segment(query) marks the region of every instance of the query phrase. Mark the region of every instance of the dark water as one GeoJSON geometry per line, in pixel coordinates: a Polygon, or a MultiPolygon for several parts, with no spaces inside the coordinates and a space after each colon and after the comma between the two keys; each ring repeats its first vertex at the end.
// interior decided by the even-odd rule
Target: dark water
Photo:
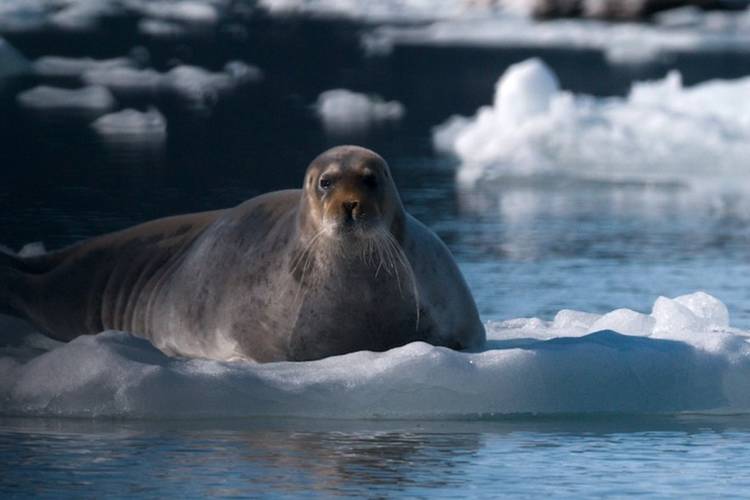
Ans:
{"type": "MultiPolygon", "coordinates": [[[[0,109],[0,243],[13,247],[41,239],[50,249],[165,215],[231,206],[264,191],[298,186],[308,162],[327,146],[350,141],[378,150],[390,163],[407,208],[445,239],[465,274],[485,320],[535,316],[549,318],[564,307],[602,313],[624,306],[647,312],[656,297],[706,290],[728,304],[734,326],[750,327],[750,312],[743,278],[750,270],[750,220],[740,211],[715,210],[715,200],[685,198],[680,187],[585,184],[558,180],[491,186],[464,192],[454,183],[455,163],[432,152],[429,129],[454,113],[468,114],[491,99],[494,81],[508,65],[531,56],[543,56],[560,77],[563,88],[598,95],[623,94],[633,79],[662,76],[670,66],[682,69],[688,83],[743,74],[746,61],[734,65],[735,54],[695,56],[683,54],[626,72],[608,66],[599,52],[403,48],[386,57],[365,58],[356,38],[363,28],[353,24],[252,18],[243,21],[248,29],[239,39],[220,29],[189,40],[157,41],[137,38],[132,18],[88,35],[8,34],[7,38],[30,59],[47,54],[105,57],[122,56],[138,44],[147,48],[153,68],[166,69],[177,60],[214,69],[235,58],[260,66],[266,74],[264,82],[217,104],[211,113],[198,115],[169,103],[157,103],[169,122],[166,145],[129,140],[103,142],[92,133],[86,121],[67,116],[34,116],[16,107],[14,93],[39,82],[30,76],[4,88],[0,109]],[[400,124],[360,136],[326,137],[310,107],[319,92],[336,86],[375,92],[404,103],[408,114],[400,124]]],[[[594,497],[642,494],[658,497],[740,496],[748,485],[743,463],[750,449],[750,425],[745,417],[616,417],[611,418],[458,422],[224,421],[195,422],[171,421],[130,422],[19,419],[0,421],[0,494],[15,496],[334,496],[548,496],[594,497]]],[[[123,101],[122,105],[143,109],[151,103],[123,101]]]]}

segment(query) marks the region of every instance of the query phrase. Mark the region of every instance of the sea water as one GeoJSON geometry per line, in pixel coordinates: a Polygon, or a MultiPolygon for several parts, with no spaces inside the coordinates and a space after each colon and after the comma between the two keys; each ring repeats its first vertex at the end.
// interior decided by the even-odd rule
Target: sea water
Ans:
{"type": "Polygon", "coordinates": [[[644,495],[656,498],[744,497],[749,484],[743,465],[750,447],[750,429],[746,418],[690,416],[676,418],[631,416],[599,418],[572,417],[550,420],[529,418],[506,421],[442,422],[404,422],[277,420],[208,421],[190,422],[150,421],[0,420],[0,455],[3,465],[0,487],[6,495],[61,496],[195,497],[218,496],[329,497],[368,497],[403,496],[421,498],[509,497],[514,498],[560,497],[593,498],[644,495]]]}
{"type": "MultiPolygon", "coordinates": [[[[0,492],[11,495],[254,496],[575,496],[741,496],[747,486],[742,461],[750,449],[750,311],[745,294],[750,226],[744,163],[748,133],[745,79],[727,79],[688,88],[678,72],[638,81],[625,95],[587,95],[596,72],[574,79],[555,72],[561,59],[518,59],[519,66],[498,67],[491,85],[470,99],[459,98],[474,81],[442,68],[457,100],[435,98],[431,84],[409,89],[410,80],[381,80],[383,67],[358,66],[362,80],[346,69],[306,72],[298,88],[289,89],[290,64],[224,43],[214,57],[159,42],[149,44],[151,69],[133,52],[101,51],[101,60],[36,60],[37,75],[2,105],[13,120],[0,123],[4,138],[5,182],[0,185],[0,243],[16,248],[40,240],[50,248],[168,214],[229,206],[260,192],[299,185],[306,163],[326,146],[344,141],[372,146],[388,159],[407,209],[434,230],[450,247],[475,297],[490,340],[480,352],[461,353],[416,342],[384,353],[361,352],[314,362],[268,364],[171,358],[129,332],[106,332],[64,344],[49,340],[18,321],[0,317],[0,492]],[[324,135],[326,91],[349,88],[361,92],[337,91],[336,128],[346,132],[348,119],[377,129],[341,137],[324,135]],[[346,109],[365,110],[393,102],[403,107],[378,126],[378,115],[346,117],[346,109]],[[38,90],[61,79],[94,86],[74,94],[38,90]],[[61,95],[74,95],[75,110],[54,111],[61,95]],[[422,92],[432,99],[420,108],[422,92]]],[[[218,23],[214,8],[192,2],[188,9],[148,11],[171,36],[218,23]]],[[[14,40],[28,56],[53,55],[49,39],[14,40]]],[[[76,10],[52,21],[72,29],[92,20],[76,10]]],[[[293,44],[292,61],[324,63],[293,44]]],[[[577,31],[621,29],[594,25],[572,25],[577,31]]],[[[156,37],[153,24],[136,28],[156,37]]],[[[324,39],[326,59],[335,59],[324,39]]]]}

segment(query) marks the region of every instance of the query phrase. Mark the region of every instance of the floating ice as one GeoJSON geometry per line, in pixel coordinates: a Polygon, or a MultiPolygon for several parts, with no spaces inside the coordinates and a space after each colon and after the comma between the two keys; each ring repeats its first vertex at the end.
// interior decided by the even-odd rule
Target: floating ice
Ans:
{"type": "Polygon", "coordinates": [[[510,67],[498,82],[493,104],[479,109],[473,118],[455,117],[435,129],[433,139],[438,150],[456,155],[461,161],[459,180],[468,184],[499,177],[553,174],[600,180],[666,181],[683,183],[730,182],[745,184],[747,159],[750,155],[750,102],[744,97],[750,93],[750,78],[725,81],[713,81],[687,88],[683,86],[679,73],[670,73],[664,80],[636,83],[626,98],[598,98],[574,95],[559,89],[555,75],[541,60],[531,59],[510,67]]]}
{"type": "Polygon", "coordinates": [[[123,13],[122,7],[119,2],[108,0],[73,0],[66,2],[62,2],[63,7],[49,16],[48,21],[50,25],[60,30],[76,32],[91,31],[99,28],[101,20],[107,17],[119,15],[123,13]]]}
{"type": "Polygon", "coordinates": [[[125,136],[129,139],[137,138],[141,138],[150,142],[164,142],[167,132],[167,124],[163,115],[156,108],[151,108],[145,112],[138,111],[133,109],[127,109],[102,116],[93,122],[92,126],[96,132],[105,137],[115,137],[120,138],[125,136]]]}
{"type": "Polygon", "coordinates": [[[185,27],[178,23],[156,19],[142,19],[138,24],[138,29],[140,33],[156,38],[178,38],[186,35],[189,31],[185,27]]]}
{"type": "Polygon", "coordinates": [[[650,315],[622,309],[603,315],[561,310],[552,322],[532,318],[488,323],[487,349],[477,353],[462,353],[417,342],[383,353],[359,352],[313,362],[264,364],[169,358],[143,339],[112,331],[62,344],[29,331],[22,323],[0,319],[0,395],[1,414],[140,417],[306,416],[346,418],[461,417],[526,413],[650,412],[718,411],[741,412],[750,410],[750,334],[728,327],[726,308],[719,300],[701,292],[673,299],[658,298],[650,315]]]}
{"type": "Polygon", "coordinates": [[[94,68],[83,73],[83,80],[90,85],[99,85],[107,88],[117,96],[128,97],[139,97],[152,99],[156,97],[164,81],[164,75],[152,69],[140,69],[133,67],[116,67],[114,68],[94,68]]]}
{"type": "Polygon", "coordinates": [[[527,16],[500,12],[493,16],[470,17],[455,17],[423,26],[384,26],[365,36],[365,44],[372,52],[388,52],[393,46],[407,45],[507,47],[565,48],[601,50],[610,62],[623,64],[644,63],[655,60],[662,54],[680,52],[704,52],[711,53],[718,50],[740,51],[746,53],[750,51],[750,9],[742,14],[718,12],[707,14],[701,14],[688,25],[676,25],[669,12],[661,14],[665,24],[627,23],[610,23],[601,21],[564,19],[551,21],[536,21],[527,16]]]}
{"type": "Polygon", "coordinates": [[[371,96],[344,89],[334,89],[320,93],[315,106],[317,112],[327,130],[334,133],[340,133],[354,131],[363,131],[379,123],[401,120],[404,113],[403,105],[396,101],[385,101],[378,96],[371,96]]]}
{"type": "Polygon", "coordinates": [[[103,114],[114,108],[116,103],[112,95],[105,87],[97,86],[89,86],[73,90],[48,86],[38,86],[21,93],[17,96],[18,103],[25,108],[48,112],[59,112],[83,114],[95,116],[103,114]]]}
{"type": "Polygon", "coordinates": [[[106,72],[123,68],[134,68],[134,63],[130,58],[122,57],[107,59],[77,58],[54,56],[43,56],[33,62],[33,69],[36,74],[42,77],[51,78],[79,79],[86,71],[97,71],[106,72]]]}
{"type": "Polygon", "coordinates": [[[255,67],[236,60],[225,64],[223,71],[213,72],[196,66],[180,65],[165,73],[161,73],[151,69],[141,69],[122,67],[109,70],[97,69],[85,72],[83,79],[89,84],[105,86],[118,96],[138,97],[154,99],[161,95],[172,95],[189,107],[199,110],[210,109],[216,102],[246,85],[259,82],[263,77],[261,70],[255,67]]]}
{"type": "Polygon", "coordinates": [[[138,3],[140,12],[146,16],[167,21],[174,21],[182,23],[210,25],[215,24],[219,18],[219,13],[216,6],[206,1],[185,0],[177,1],[155,1],[150,0],[138,3]]]}
{"type": "Polygon", "coordinates": [[[176,66],[165,75],[164,84],[174,95],[195,109],[209,109],[221,98],[234,91],[241,86],[259,81],[260,77],[260,71],[242,63],[238,62],[234,64],[228,63],[223,72],[211,72],[199,67],[186,65],[176,66]],[[240,65],[244,65],[246,72],[239,71],[240,65]]]}
{"type": "Polygon", "coordinates": [[[526,4],[529,0],[502,0],[496,3],[502,5],[493,8],[492,2],[479,2],[471,0],[381,0],[376,2],[364,0],[259,0],[259,5],[275,15],[308,15],[322,17],[345,18],[363,20],[370,22],[389,22],[422,21],[484,15],[496,10],[502,10],[503,4],[509,4],[513,7],[520,7],[524,10],[529,10],[526,4]]]}

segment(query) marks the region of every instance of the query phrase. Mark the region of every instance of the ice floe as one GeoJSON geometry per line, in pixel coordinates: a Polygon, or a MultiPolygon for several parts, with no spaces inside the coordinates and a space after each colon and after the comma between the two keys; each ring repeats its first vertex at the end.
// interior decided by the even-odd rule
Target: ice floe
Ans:
{"type": "Polygon", "coordinates": [[[389,52],[396,45],[463,46],[511,48],[516,47],[586,49],[601,51],[610,62],[616,64],[639,64],[652,62],[665,54],[685,52],[703,52],[709,54],[724,50],[744,52],[750,51],[750,9],[742,14],[719,12],[698,14],[686,25],[675,21],[678,15],[667,12],[662,15],[663,24],[639,23],[614,23],[590,20],[569,20],[537,21],[525,15],[504,13],[493,16],[448,19],[421,26],[383,26],[366,35],[364,39],[365,46],[373,53],[389,52]]]}
{"type": "Polygon", "coordinates": [[[93,68],[84,72],[82,76],[83,81],[91,85],[96,85],[103,86],[107,88],[116,95],[126,97],[132,97],[155,98],[164,82],[164,75],[152,69],[142,69],[134,67],[124,67],[104,68],[93,68]]]}
{"type": "Polygon", "coordinates": [[[151,108],[144,112],[132,109],[127,109],[102,116],[93,122],[92,126],[96,132],[102,136],[109,137],[125,137],[129,138],[140,137],[155,142],[161,142],[166,138],[167,130],[167,124],[163,115],[156,108],[151,108]]]}
{"type": "Polygon", "coordinates": [[[750,334],[730,327],[726,306],[715,298],[700,292],[674,299],[658,298],[649,314],[620,309],[603,315],[564,310],[549,321],[531,317],[487,323],[488,343],[482,352],[463,353],[418,342],[383,353],[359,352],[312,362],[265,364],[170,358],[144,340],[122,332],[109,331],[95,336],[84,336],[66,344],[51,341],[8,317],[0,325],[4,345],[0,346],[0,414],[147,417],[295,416],[349,418],[464,417],[529,413],[545,414],[604,412],[652,413],[657,412],[742,412],[750,410],[750,334]]]}
{"type": "Polygon", "coordinates": [[[120,57],[108,59],[94,59],[86,57],[78,58],[55,56],[44,56],[37,59],[33,62],[33,70],[39,76],[45,78],[78,79],[87,71],[97,71],[106,72],[116,70],[123,68],[134,68],[135,65],[133,60],[127,57],[120,57]]]}
{"type": "Polygon", "coordinates": [[[492,3],[472,0],[384,0],[376,2],[361,0],[259,0],[259,5],[274,15],[305,15],[318,17],[355,19],[370,22],[414,22],[461,17],[468,15],[475,16],[484,15],[495,10],[501,10],[507,4],[517,5],[527,12],[526,0],[505,0],[495,3],[502,4],[493,8],[492,3]]]}
{"type": "Polygon", "coordinates": [[[46,112],[53,112],[70,113],[91,116],[97,116],[107,113],[115,107],[116,102],[110,91],[106,88],[101,86],[89,86],[77,89],[68,89],[41,85],[20,93],[17,97],[18,104],[28,109],[46,112]]]}
{"type": "Polygon", "coordinates": [[[102,20],[109,17],[115,17],[124,13],[123,6],[118,2],[110,0],[73,0],[75,1],[61,2],[62,8],[50,14],[48,20],[49,25],[59,30],[74,32],[81,32],[92,31],[100,28],[102,20]]]}
{"type": "Polygon", "coordinates": [[[662,80],[635,83],[626,97],[599,98],[571,93],[560,89],[554,74],[541,60],[531,59],[510,67],[498,81],[493,103],[480,108],[473,117],[454,117],[434,129],[433,140],[438,150],[456,155],[461,161],[458,178],[468,185],[501,177],[558,175],[597,180],[657,182],[666,181],[697,185],[718,182],[746,185],[746,160],[750,155],[750,101],[744,98],[750,91],[750,78],[724,81],[716,80],[689,87],[683,85],[679,74],[674,72],[662,80]]]}
{"type": "MultiPolygon", "coordinates": [[[[750,10],[741,13],[722,11],[704,11],[691,6],[660,12],[652,23],[614,23],[594,20],[566,19],[539,21],[531,17],[540,2],[534,0],[464,1],[441,0],[428,2],[419,0],[371,2],[360,0],[261,0],[259,4],[273,15],[300,15],[343,18],[359,20],[380,27],[364,35],[364,44],[372,52],[386,52],[399,45],[466,46],[500,47],[571,48],[601,50],[611,62],[627,64],[649,62],[666,53],[683,52],[712,52],[718,50],[750,51],[750,10]]],[[[604,5],[622,6],[623,2],[603,2],[595,0],[586,3],[587,14],[595,17],[604,15],[604,5]]]]}
{"type": "Polygon", "coordinates": [[[338,134],[348,132],[355,132],[364,131],[376,125],[400,120],[405,112],[402,104],[396,101],[385,101],[377,95],[369,95],[355,92],[345,89],[331,89],[320,94],[315,105],[315,108],[327,131],[338,134]]]}
{"type": "Polygon", "coordinates": [[[173,96],[189,107],[196,109],[209,109],[221,99],[247,85],[259,82],[263,77],[262,70],[237,60],[226,63],[222,71],[214,72],[196,66],[180,65],[167,72],[161,72],[151,69],[142,69],[123,67],[111,69],[95,69],[85,72],[83,78],[88,84],[106,86],[116,95],[121,96],[155,99],[162,95],[173,96]]]}
{"type": "Polygon", "coordinates": [[[216,6],[210,2],[191,0],[182,0],[180,1],[153,1],[133,2],[132,5],[137,5],[141,13],[150,18],[160,19],[166,21],[170,21],[193,24],[213,25],[219,20],[219,13],[216,6]]]}

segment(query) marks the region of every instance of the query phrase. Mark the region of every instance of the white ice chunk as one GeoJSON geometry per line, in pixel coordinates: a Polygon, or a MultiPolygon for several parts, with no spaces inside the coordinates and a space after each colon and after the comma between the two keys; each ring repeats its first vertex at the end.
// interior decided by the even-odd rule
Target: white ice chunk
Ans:
{"type": "Polygon", "coordinates": [[[651,316],[628,309],[623,308],[615,310],[604,315],[595,322],[588,328],[591,333],[604,330],[611,330],[621,334],[647,337],[651,335],[656,325],[656,320],[651,316]]]}
{"type": "Polygon", "coordinates": [[[402,104],[396,101],[385,101],[378,96],[359,93],[344,89],[331,89],[320,94],[315,105],[316,110],[326,129],[335,133],[341,133],[349,131],[364,131],[379,123],[390,122],[400,120],[404,114],[404,108],[402,104]]]}
{"type": "Polygon", "coordinates": [[[166,21],[176,21],[181,23],[211,25],[215,24],[219,18],[219,13],[216,7],[209,2],[192,0],[170,1],[164,1],[156,0],[139,3],[141,13],[146,16],[166,21]]]}
{"type": "Polygon", "coordinates": [[[647,23],[611,23],[599,21],[566,19],[538,22],[525,15],[518,15],[519,9],[512,13],[507,10],[494,11],[491,15],[465,16],[455,15],[437,22],[421,25],[383,26],[365,35],[364,44],[372,52],[386,52],[399,45],[467,46],[512,48],[516,47],[585,49],[602,51],[610,63],[624,65],[648,63],[667,53],[700,52],[710,54],[718,50],[750,52],[750,9],[739,15],[735,13],[702,13],[685,25],[685,17],[666,16],[662,25],[647,23]]]}
{"type": "Polygon", "coordinates": [[[138,111],[133,109],[127,109],[102,116],[92,123],[92,127],[100,134],[104,136],[126,136],[131,137],[135,136],[147,138],[151,140],[161,142],[166,138],[167,130],[167,124],[163,115],[156,108],[151,108],[145,112],[138,111]]]}
{"type": "Polygon", "coordinates": [[[49,23],[53,26],[61,30],[75,32],[89,31],[94,30],[100,27],[100,22],[103,18],[121,13],[122,11],[119,3],[111,0],[77,0],[70,1],[61,9],[57,11],[49,17],[49,23]]]}
{"type": "Polygon", "coordinates": [[[213,72],[196,66],[180,65],[163,74],[152,69],[116,68],[109,70],[95,69],[84,73],[84,80],[89,84],[105,86],[117,95],[136,96],[154,98],[161,94],[166,94],[175,96],[190,107],[197,109],[209,109],[221,99],[247,85],[259,82],[263,77],[262,71],[258,68],[239,61],[232,61],[226,64],[223,71],[213,72]]]}
{"type": "Polygon", "coordinates": [[[76,58],[53,56],[43,56],[33,62],[33,68],[35,73],[43,77],[64,78],[76,78],[81,76],[88,71],[98,71],[107,72],[122,68],[131,68],[135,65],[130,58],[122,57],[108,59],[76,58]]]}
{"type": "Polygon", "coordinates": [[[595,314],[565,309],[558,312],[555,316],[552,325],[552,327],[561,331],[578,332],[582,333],[590,329],[592,324],[594,324],[599,320],[600,316],[595,314]]]}
{"type": "Polygon", "coordinates": [[[177,96],[196,108],[203,109],[212,107],[220,98],[234,88],[237,83],[230,74],[212,72],[196,66],[180,65],[169,71],[164,78],[164,85],[177,96]]]}
{"type": "Polygon", "coordinates": [[[555,74],[539,59],[533,58],[517,64],[513,66],[512,71],[507,71],[496,84],[494,101],[493,106],[502,113],[507,120],[522,120],[528,117],[547,113],[552,99],[559,91],[559,83],[555,74]]]}
{"type": "Polygon", "coordinates": [[[683,86],[679,74],[673,72],[661,81],[635,83],[627,97],[600,98],[574,95],[558,89],[554,74],[541,61],[534,59],[511,66],[499,80],[493,105],[481,107],[472,118],[453,118],[435,129],[433,137],[436,150],[453,153],[461,162],[458,179],[468,185],[501,177],[552,174],[607,181],[674,182],[705,188],[711,183],[744,184],[746,159],[750,156],[750,100],[744,98],[750,91],[750,77],[736,80],[707,82],[688,88],[683,86]]]}
{"type": "Polygon", "coordinates": [[[247,64],[241,61],[230,61],[225,64],[223,69],[226,74],[229,75],[236,86],[260,82],[264,78],[264,74],[258,67],[247,64]]]}
{"type": "Polygon", "coordinates": [[[158,19],[143,19],[138,22],[138,29],[140,33],[156,38],[178,38],[187,34],[188,30],[181,24],[170,21],[166,21],[158,19]]]}
{"type": "Polygon", "coordinates": [[[699,318],[704,321],[707,326],[715,328],[729,328],[729,313],[726,305],[716,298],[704,292],[696,292],[691,294],[681,296],[674,299],[678,304],[683,305],[699,318]]]}
{"type": "Polygon", "coordinates": [[[693,313],[689,308],[673,299],[663,297],[659,297],[656,301],[653,307],[652,314],[655,320],[654,331],[658,334],[700,330],[704,329],[708,327],[707,323],[693,313]]]}
{"type": "Polygon", "coordinates": [[[338,17],[365,20],[369,22],[417,22],[429,20],[482,16],[506,6],[518,10],[529,11],[528,0],[503,0],[494,2],[490,1],[462,0],[381,0],[377,1],[353,0],[260,0],[259,5],[275,15],[301,14],[326,17],[338,17]]]}
{"type": "Polygon", "coordinates": [[[107,88],[117,95],[123,95],[149,97],[155,97],[164,81],[164,76],[160,73],[151,69],[139,69],[132,67],[117,67],[113,68],[99,68],[86,71],[83,75],[83,79],[87,84],[102,86],[107,88]]]}
{"type": "Polygon", "coordinates": [[[89,86],[73,90],[47,86],[38,86],[21,93],[16,97],[19,104],[25,108],[48,111],[61,111],[96,115],[105,113],[114,108],[116,103],[114,97],[105,87],[97,86],[89,86]]]}

